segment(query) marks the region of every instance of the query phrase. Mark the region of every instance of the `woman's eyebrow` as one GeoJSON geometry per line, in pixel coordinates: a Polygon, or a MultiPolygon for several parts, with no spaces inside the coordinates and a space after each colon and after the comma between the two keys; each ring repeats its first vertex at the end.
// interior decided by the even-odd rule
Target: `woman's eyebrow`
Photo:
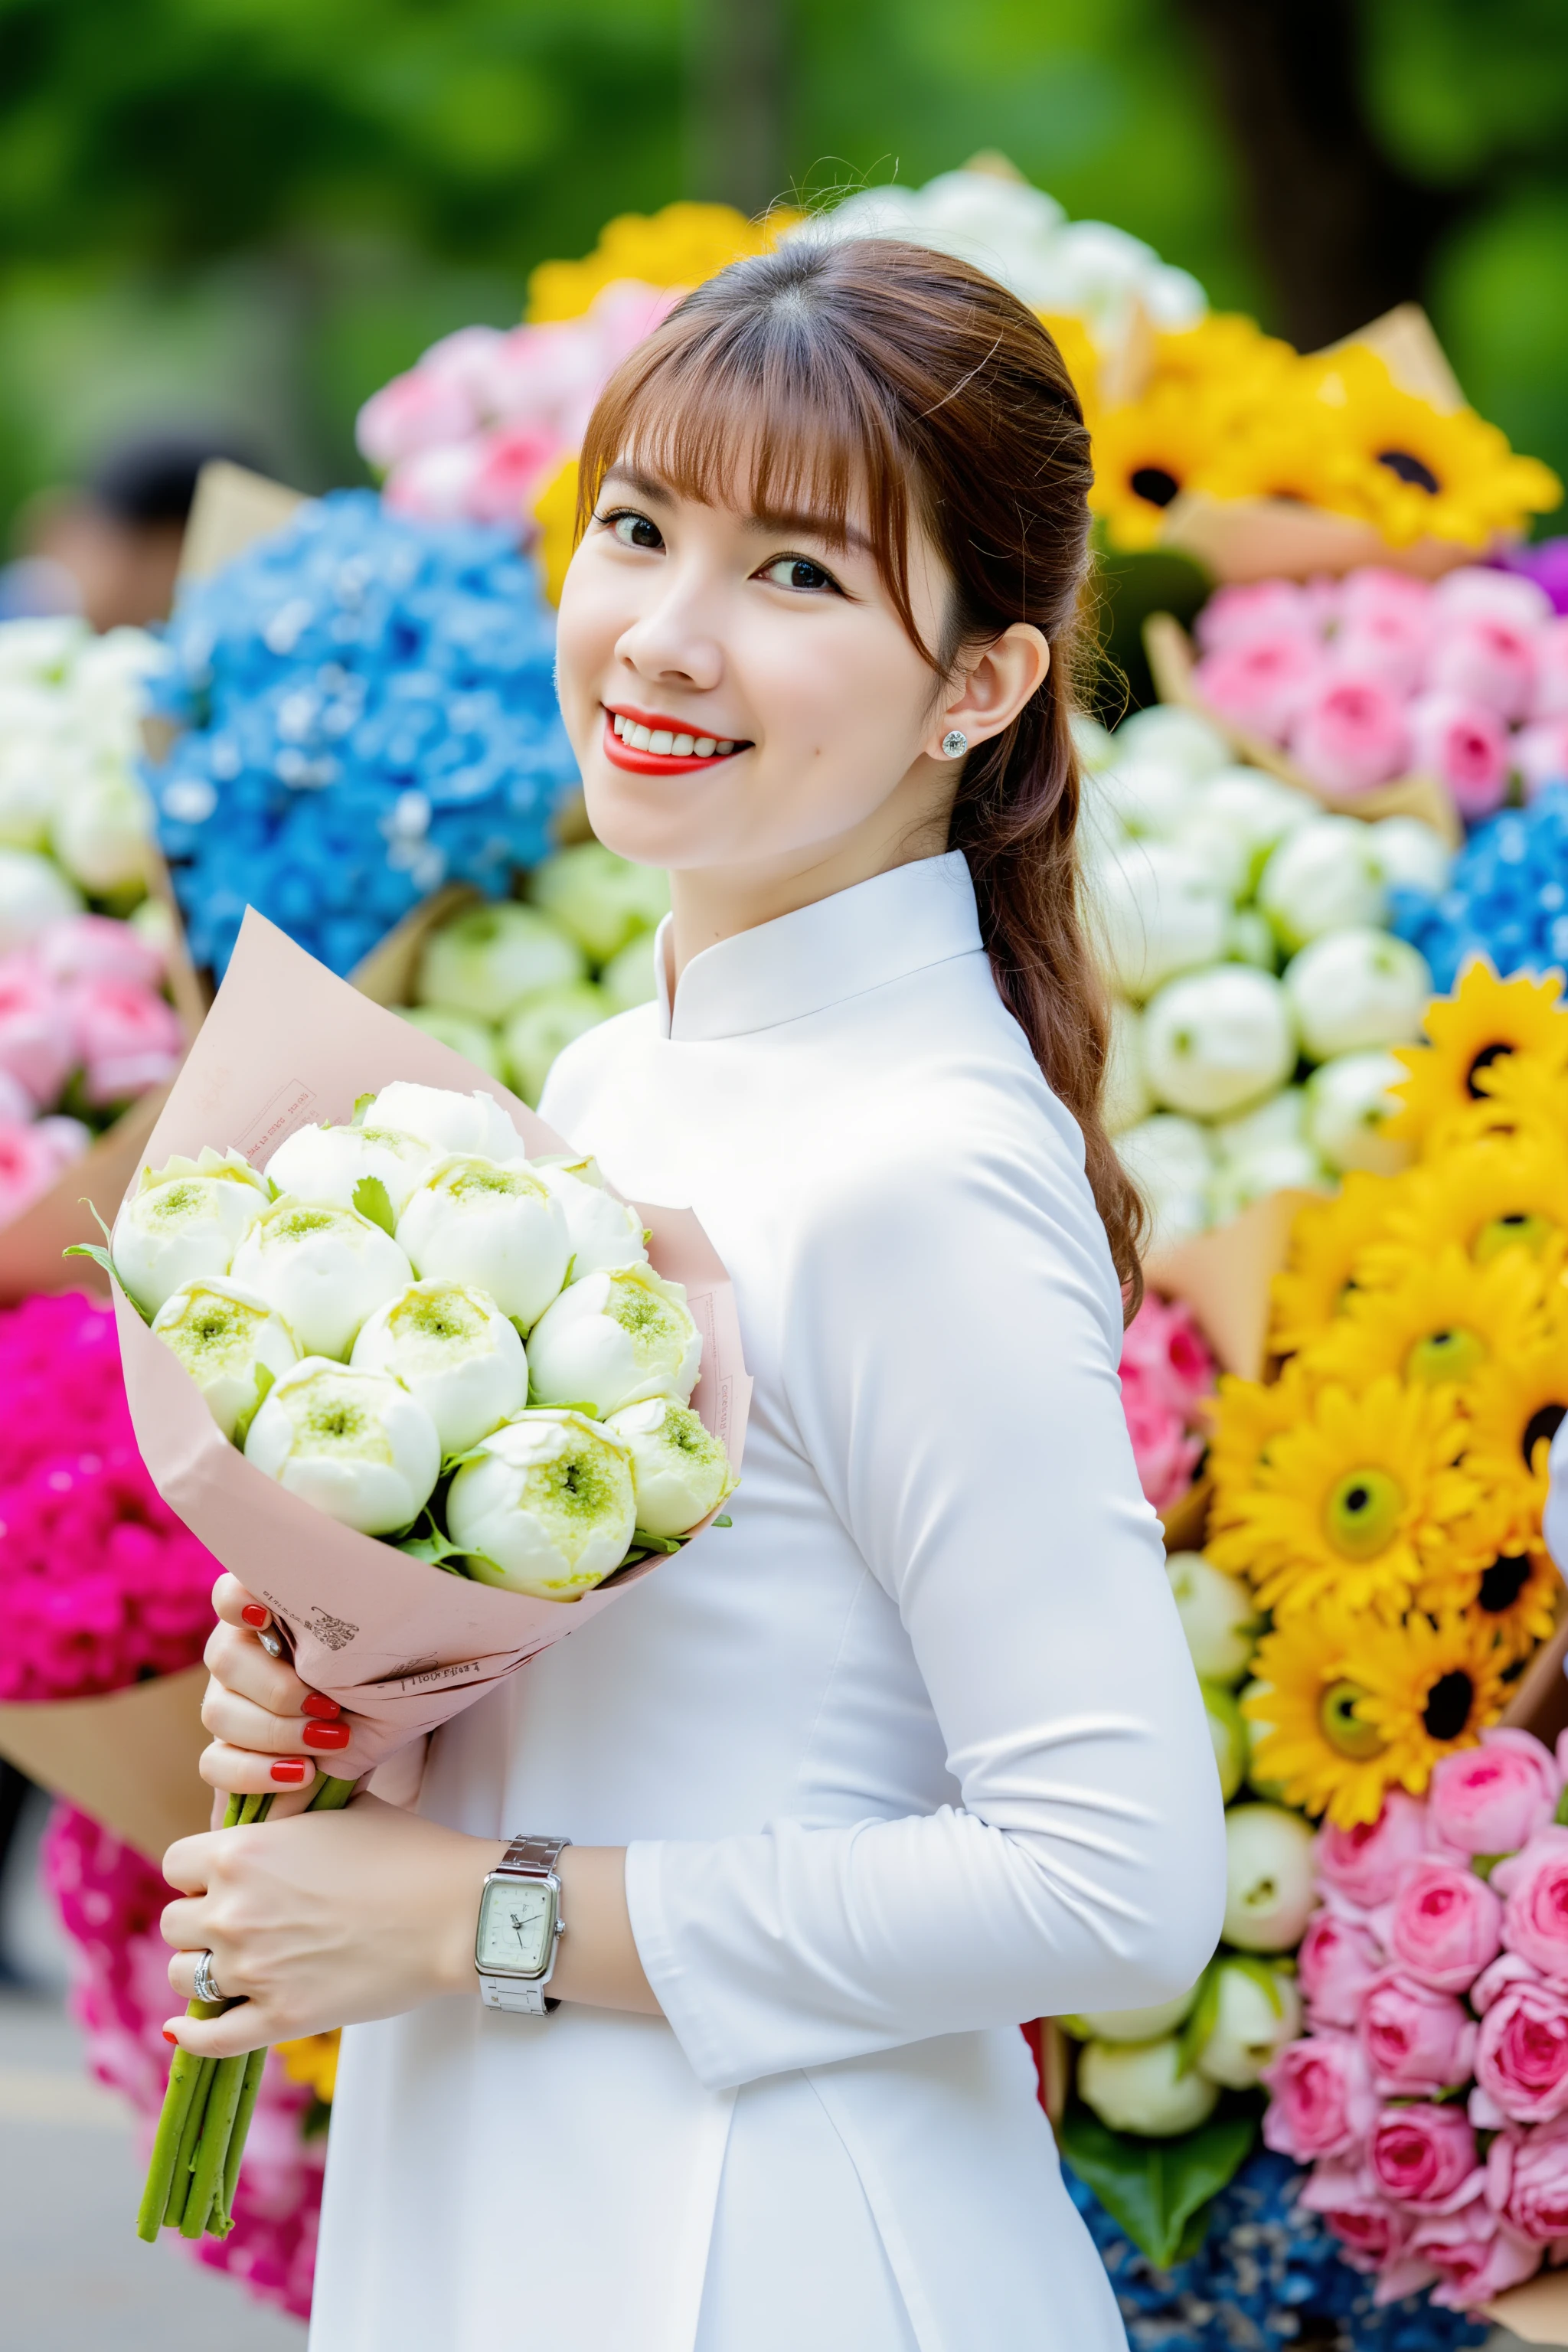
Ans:
{"type": "MultiPolygon", "coordinates": [[[[864,555],[875,555],[874,543],[866,533],[846,520],[836,520],[804,509],[768,507],[742,517],[744,526],[762,534],[814,537],[832,546],[841,547],[864,555]]],[[[603,483],[619,486],[645,499],[672,502],[680,495],[674,488],[629,461],[618,460],[606,468],[603,483]]]]}

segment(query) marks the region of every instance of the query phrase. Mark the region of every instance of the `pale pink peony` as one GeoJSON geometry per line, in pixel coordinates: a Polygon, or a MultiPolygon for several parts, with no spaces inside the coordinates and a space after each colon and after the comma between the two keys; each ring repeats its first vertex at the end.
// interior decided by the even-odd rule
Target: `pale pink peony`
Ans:
{"type": "Polygon", "coordinates": [[[1334,674],[1371,678],[1400,695],[1413,693],[1420,678],[1432,628],[1430,593],[1424,583],[1373,568],[1349,575],[1342,584],[1331,650],[1334,674]]]}
{"type": "Polygon", "coordinates": [[[1568,614],[1551,620],[1537,634],[1534,640],[1536,665],[1534,694],[1530,713],[1532,721],[1568,718],[1568,614]]]}
{"type": "Polygon", "coordinates": [[[76,1057],[72,1019],[68,999],[35,963],[30,950],[18,950],[0,960],[0,1066],[25,1089],[36,1108],[50,1107],[58,1097],[76,1057]]]}
{"type": "Polygon", "coordinates": [[[1416,2102],[1386,2106],[1378,2116],[1369,2137],[1367,2158],[1373,2179],[1384,2195],[1406,2210],[1433,2213],[1454,2210],[1481,2190],[1475,2133],[1461,2107],[1416,2102]]]}
{"type": "Polygon", "coordinates": [[[1435,2096],[1465,2082],[1472,2069],[1479,2031],[1459,2000],[1394,1969],[1381,1970],[1367,1990],[1356,2029],[1378,2092],[1388,2096],[1435,2096]]]}
{"type": "Polygon", "coordinates": [[[1489,2147],[1486,2161],[1488,2202],[1524,2237],[1541,2245],[1568,2240],[1568,2116],[1526,2130],[1511,2125],[1500,2131],[1489,2147]]]}
{"type": "Polygon", "coordinates": [[[1521,1850],[1497,1865],[1490,1883],[1505,1900],[1502,1939],[1508,1950],[1531,1962],[1548,1979],[1568,1985],[1568,1828],[1550,1824],[1537,1832],[1521,1850]]]}
{"type": "Polygon", "coordinates": [[[1339,794],[1352,794],[1373,788],[1406,772],[1410,742],[1404,708],[1395,692],[1372,681],[1330,675],[1300,706],[1289,731],[1289,747],[1293,760],[1318,788],[1339,794]]]}
{"type": "Polygon", "coordinates": [[[1479,2306],[1533,2274],[1540,2266],[1541,2248],[1501,2221],[1479,2192],[1452,2213],[1429,2216],[1417,2223],[1410,2242],[1411,2253],[1428,2263],[1441,2281],[1432,2291],[1431,2302],[1439,2307],[1466,2310],[1479,2306]]]}
{"type": "Polygon", "coordinates": [[[1549,1750],[1529,1732],[1496,1727],[1482,1733],[1480,1748],[1443,1756],[1433,1769],[1427,1800],[1431,1827],[1444,1844],[1469,1854],[1508,1854],[1519,1851],[1537,1831],[1550,1824],[1562,1790],[1562,1772],[1549,1750]]]}
{"type": "Polygon", "coordinates": [[[1315,615],[1306,590],[1293,582],[1277,578],[1219,586],[1199,614],[1195,624],[1195,637],[1201,652],[1210,654],[1246,644],[1258,636],[1285,633],[1310,637],[1316,635],[1315,615]]]}
{"type": "Polygon", "coordinates": [[[1380,2111],[1363,2053],[1351,2035],[1331,2032],[1298,2039],[1281,2050],[1263,2076],[1271,2095],[1263,2126],[1264,2141],[1271,2149],[1306,2164],[1319,2158],[1348,2156],[1359,2152],[1380,2111]]]}
{"type": "Polygon", "coordinates": [[[1451,695],[1488,709],[1504,722],[1519,721],[1529,712],[1534,697],[1536,668],[1533,625],[1521,625],[1504,617],[1470,614],[1440,622],[1427,654],[1424,681],[1428,691],[1451,695]]]}
{"type": "Polygon", "coordinates": [[[1539,721],[1518,730],[1511,739],[1510,752],[1513,767],[1521,779],[1527,798],[1531,798],[1549,784],[1568,782],[1568,718],[1553,718],[1539,721]]]}
{"type": "Polygon", "coordinates": [[[1431,1859],[1409,1866],[1402,1877],[1390,1916],[1387,1939],[1392,1959],[1420,1982],[1446,1994],[1464,1992],[1500,1949],[1502,1906],[1496,1893],[1466,1865],[1431,1859]]]}
{"type": "Polygon", "coordinates": [[[383,498],[388,509],[429,522],[450,522],[470,516],[477,483],[485,461],[482,437],[477,434],[414,451],[394,463],[383,484],[383,498]]]}
{"type": "Polygon", "coordinates": [[[1298,1956],[1299,1983],[1312,2025],[1353,2029],[1359,2021],[1369,1989],[1382,1968],[1382,1957],[1376,1941],[1366,1927],[1328,1908],[1317,1912],[1309,1923],[1298,1956]]]}
{"type": "Polygon", "coordinates": [[[1367,2167],[1324,2161],[1315,2166],[1299,2195],[1300,2205],[1319,2215],[1340,2242],[1349,2266],[1365,2273],[1385,2269],[1402,2254],[1414,2227],[1413,2219],[1384,2198],[1367,2167]]]}
{"type": "Polygon", "coordinates": [[[37,1105],[27,1089],[4,1067],[0,1067],[0,1126],[30,1124],[36,1117],[37,1105]]]}
{"type": "Polygon", "coordinates": [[[1201,695],[1224,719],[1283,744],[1300,711],[1320,686],[1324,666],[1321,649],[1313,637],[1298,629],[1279,628],[1252,635],[1201,659],[1194,669],[1194,683],[1201,695]]]}
{"type": "Polygon", "coordinates": [[[471,389],[458,375],[421,364],[395,378],[371,396],[359,412],[354,436],[363,457],[379,471],[399,467],[417,453],[464,440],[479,427],[480,415],[471,389]]]}
{"type": "Polygon", "coordinates": [[[1435,610],[1431,587],[1419,578],[1382,566],[1365,566],[1347,573],[1338,584],[1334,608],[1336,621],[1342,629],[1360,627],[1370,623],[1401,630],[1408,637],[1429,635],[1435,610]]]}
{"type": "Polygon", "coordinates": [[[8,1126],[0,1122],[0,1228],[12,1222],[51,1187],[60,1171],[61,1160],[48,1136],[41,1135],[35,1125],[8,1126]]]}
{"type": "Polygon", "coordinates": [[[1459,567],[1443,576],[1430,591],[1435,619],[1441,625],[1456,619],[1480,618],[1503,622],[1519,630],[1532,630],[1552,618],[1553,609],[1549,596],[1536,580],[1479,565],[1459,567]]]}
{"type": "Polygon", "coordinates": [[[1463,814],[1475,820],[1495,810],[1505,797],[1510,765],[1510,745],[1507,729],[1497,714],[1477,700],[1458,692],[1434,691],[1418,696],[1408,707],[1412,768],[1435,777],[1447,788],[1463,814]]]}
{"type": "Polygon", "coordinates": [[[1131,1382],[1156,1402],[1191,1419],[1201,1400],[1215,1390],[1216,1372],[1215,1359],[1196,1328],[1190,1310],[1182,1302],[1167,1301],[1152,1291],[1147,1291],[1139,1309],[1123,1334],[1121,1370],[1124,1389],[1131,1382]]]}
{"type": "Polygon", "coordinates": [[[100,1106],[130,1098],[172,1078],[182,1056],[184,1043],[179,1018],[164,999],[141,985],[110,981],[89,981],[73,984],[66,992],[77,1055],[84,1066],[86,1099],[100,1106]]]}
{"type": "Polygon", "coordinates": [[[1391,1790],[1374,1823],[1342,1829],[1326,1822],[1317,1834],[1316,1866],[1320,1880],[1363,1911],[1372,1911],[1393,1900],[1405,1864],[1420,1858],[1428,1846],[1426,1806],[1401,1790],[1391,1790]]]}
{"type": "Polygon", "coordinates": [[[1474,2061],[1478,2083],[1505,2116],[1520,2123],[1548,2122],[1568,2112],[1568,1998],[1558,1986],[1516,1979],[1490,2001],[1479,2027],[1474,2061]]]}
{"type": "Polygon", "coordinates": [[[29,944],[29,954],[49,979],[60,982],[89,979],[118,981],[156,990],[163,974],[164,959],[161,950],[128,923],[110,918],[86,913],[66,917],[46,927],[29,944]]]}
{"type": "Polygon", "coordinates": [[[481,438],[479,466],[470,484],[467,511],[475,520],[498,523],[520,522],[546,478],[566,453],[554,433],[531,423],[514,423],[498,427],[481,438]]]}
{"type": "Polygon", "coordinates": [[[1180,1413],[1151,1398],[1124,1389],[1122,1404],[1140,1480],[1145,1497],[1157,1509],[1164,1509],[1178,1500],[1191,1484],[1194,1472],[1205,1447],[1202,1436],[1189,1433],[1180,1413]]]}

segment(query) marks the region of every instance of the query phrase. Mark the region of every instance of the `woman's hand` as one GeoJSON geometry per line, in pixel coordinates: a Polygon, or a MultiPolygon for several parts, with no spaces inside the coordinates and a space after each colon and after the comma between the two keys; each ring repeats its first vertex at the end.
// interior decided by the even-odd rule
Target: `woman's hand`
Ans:
{"type": "Polygon", "coordinates": [[[273,1796],[272,1821],[304,1811],[313,1791],[319,1765],[330,1773],[333,1756],[347,1745],[351,1735],[337,1702],[310,1690],[286,1661],[269,1656],[259,1637],[270,1623],[270,1612],[226,1572],[217,1582],[212,1598],[220,1621],[207,1643],[204,1658],[212,1677],[202,1710],[203,1724],[215,1737],[199,1762],[203,1778],[216,1790],[273,1796]]]}
{"type": "Polygon", "coordinates": [[[365,1796],[342,1811],[266,1822],[180,1840],[163,1856],[163,1875],[183,1893],[162,1915],[163,1938],[179,1948],[169,1968],[171,1986],[180,1997],[192,1997],[197,1954],[211,1951],[213,1976],[225,1996],[244,1998],[242,2005],[212,2019],[171,2018],[165,2037],[199,2054],[222,2056],[407,2010],[439,1995],[477,1991],[472,1948],[482,1881],[505,1852],[505,1841],[475,1839],[365,1796]]]}

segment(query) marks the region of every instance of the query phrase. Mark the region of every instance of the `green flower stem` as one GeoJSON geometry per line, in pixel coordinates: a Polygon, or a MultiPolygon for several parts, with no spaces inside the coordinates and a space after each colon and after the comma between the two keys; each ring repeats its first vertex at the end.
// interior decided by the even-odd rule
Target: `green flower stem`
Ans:
{"type": "Polygon", "coordinates": [[[265,2048],[248,2053],[241,2091],[231,2127],[218,2197],[207,2226],[212,2234],[225,2237],[232,2224],[232,2210],[246,2139],[260,2088],[268,2053],[265,2048]]]}
{"type": "Polygon", "coordinates": [[[231,2132],[250,2056],[244,2053],[216,2062],[193,2171],[192,2184],[179,2225],[181,2234],[189,2240],[203,2235],[215,2198],[224,2178],[231,2132]]]}
{"type": "Polygon", "coordinates": [[[216,2062],[205,2057],[198,2060],[197,2079],[182,2129],[169,2193],[163,2214],[163,2226],[177,2226],[183,2216],[190,2189],[193,2165],[216,2062]]]}
{"type": "Polygon", "coordinates": [[[204,2062],[194,2053],[179,2048],[175,2053],[155,2138],[137,2222],[138,2236],[152,2243],[159,2233],[174,2181],[178,2153],[190,2107],[202,2076],[204,2062]]]}

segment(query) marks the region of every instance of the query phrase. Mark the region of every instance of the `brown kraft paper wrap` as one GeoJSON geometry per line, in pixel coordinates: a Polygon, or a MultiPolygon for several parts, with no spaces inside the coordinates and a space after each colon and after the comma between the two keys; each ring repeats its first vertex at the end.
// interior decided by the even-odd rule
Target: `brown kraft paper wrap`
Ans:
{"type": "MultiPolygon", "coordinates": [[[[353,1737],[331,1765],[340,1777],[359,1777],[472,1703],[529,1658],[587,1622],[661,1563],[650,1558],[569,1604],[538,1600],[446,1573],[334,1521],[257,1470],[217,1430],[195,1385],[116,1285],[115,1304],[128,1398],[140,1448],[158,1490],[228,1570],[269,1606],[292,1643],[300,1677],[343,1706],[353,1737]]],[[[153,1131],[143,1161],[158,1168],[173,1155],[234,1147],[259,1168],[289,1133],[309,1123],[349,1121],[355,1098],[397,1079],[494,1097],[519,1130],[521,1150],[540,1157],[572,1149],[507,1090],[438,1042],[356,992],[250,909],[222,988],[153,1131]]],[[[638,1203],[656,1270],[683,1286],[702,1338],[702,1372],[691,1404],[739,1468],[750,1393],[731,1286],[722,1265],[690,1211],[638,1203]]]]}

